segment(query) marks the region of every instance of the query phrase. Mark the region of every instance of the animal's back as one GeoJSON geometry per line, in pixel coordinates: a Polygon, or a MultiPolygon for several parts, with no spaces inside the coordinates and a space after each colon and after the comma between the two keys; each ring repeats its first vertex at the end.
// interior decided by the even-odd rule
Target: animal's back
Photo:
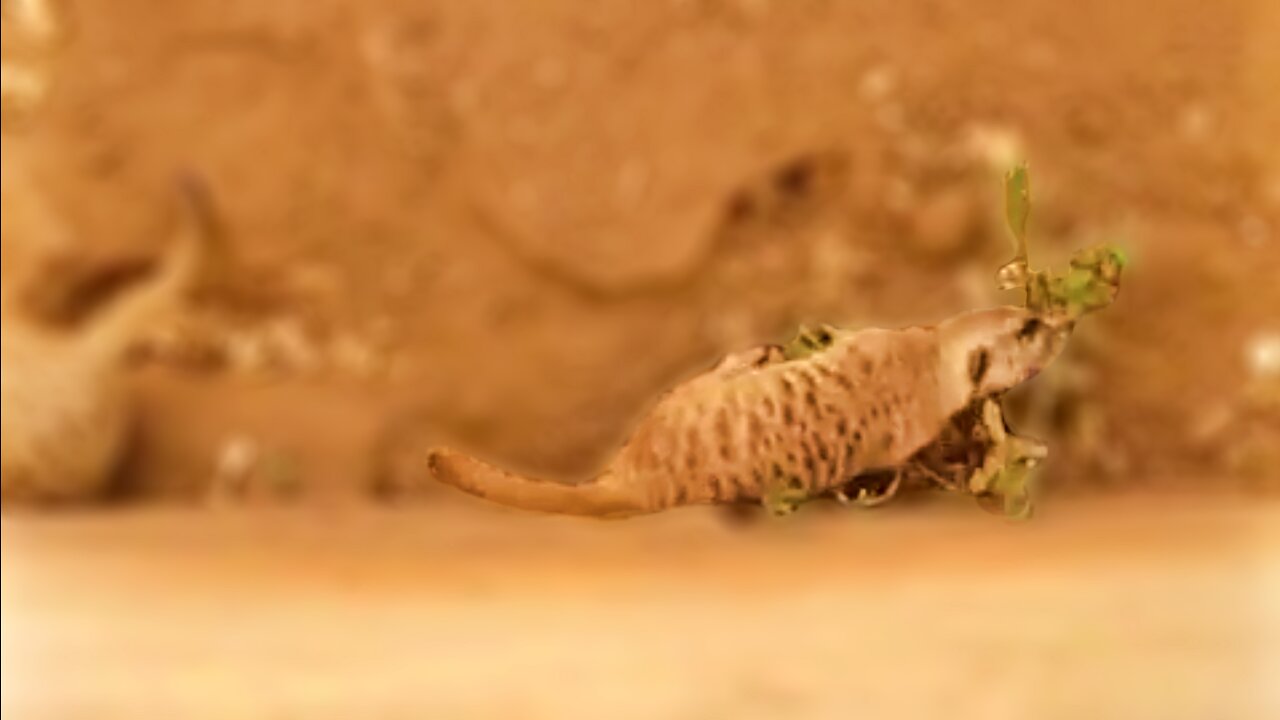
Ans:
{"type": "Polygon", "coordinates": [[[610,468],[628,485],[651,488],[651,502],[658,507],[760,499],[773,487],[784,486],[812,492],[835,488],[866,469],[896,465],[935,437],[947,420],[936,401],[937,367],[936,337],[930,330],[862,331],[843,335],[826,350],[803,359],[736,368],[695,378],[662,398],[638,428],[610,468]]]}

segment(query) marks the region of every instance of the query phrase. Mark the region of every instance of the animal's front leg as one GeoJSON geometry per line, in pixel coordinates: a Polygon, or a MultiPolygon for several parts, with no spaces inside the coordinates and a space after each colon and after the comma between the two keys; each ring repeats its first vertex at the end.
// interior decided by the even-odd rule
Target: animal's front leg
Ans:
{"type": "Polygon", "coordinates": [[[1047,446],[1040,441],[1011,434],[1007,430],[1001,409],[996,400],[988,399],[983,404],[981,429],[986,435],[989,445],[983,465],[972,474],[968,483],[970,492],[977,496],[996,496],[1002,501],[1004,512],[1010,516],[1025,517],[1031,513],[1032,472],[1047,455],[1047,446]]]}

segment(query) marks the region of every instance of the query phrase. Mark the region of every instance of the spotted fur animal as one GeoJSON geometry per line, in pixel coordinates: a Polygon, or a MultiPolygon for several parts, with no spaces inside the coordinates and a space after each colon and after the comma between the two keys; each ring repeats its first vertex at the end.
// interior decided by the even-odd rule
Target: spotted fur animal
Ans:
{"type": "Polygon", "coordinates": [[[0,332],[0,422],[0,496],[7,508],[17,504],[53,504],[88,500],[103,491],[125,447],[131,427],[132,414],[122,372],[126,352],[146,326],[173,310],[194,280],[212,230],[209,209],[201,186],[192,183],[184,185],[185,204],[176,241],[153,276],[126,290],[109,305],[91,317],[86,328],[67,332],[51,328],[26,318],[6,291],[4,295],[3,328],[0,332]]]}
{"type": "Polygon", "coordinates": [[[775,345],[729,356],[715,368],[674,388],[658,401],[605,470],[587,483],[566,484],[519,476],[445,447],[431,452],[427,461],[437,480],[501,504],[534,511],[602,517],[627,517],[685,505],[769,502],[781,492],[810,497],[835,491],[862,473],[898,467],[939,436],[957,414],[1032,378],[1060,353],[1074,321],[1012,306],[965,313],[931,327],[847,331],[825,328],[822,342],[794,355],[775,345]]]}

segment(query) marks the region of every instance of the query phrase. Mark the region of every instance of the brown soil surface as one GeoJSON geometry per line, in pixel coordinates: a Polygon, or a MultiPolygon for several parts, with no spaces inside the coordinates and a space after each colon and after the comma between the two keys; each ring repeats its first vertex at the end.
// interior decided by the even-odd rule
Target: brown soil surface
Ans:
{"type": "Polygon", "coordinates": [[[537,517],[493,510],[284,513],[146,512],[6,521],[3,530],[4,716],[26,720],[157,717],[388,718],[1076,718],[1247,719],[1275,717],[1280,705],[1274,681],[1280,660],[1280,507],[1131,497],[1102,504],[1063,502],[1036,523],[1012,526],[961,505],[939,504],[732,530],[700,510],[620,523],[537,517]]]}

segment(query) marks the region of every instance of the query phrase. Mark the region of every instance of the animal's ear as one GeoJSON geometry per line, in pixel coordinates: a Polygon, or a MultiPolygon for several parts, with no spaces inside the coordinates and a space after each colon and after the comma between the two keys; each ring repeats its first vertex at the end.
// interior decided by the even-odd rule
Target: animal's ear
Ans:
{"type": "Polygon", "coordinates": [[[971,382],[976,386],[985,378],[990,366],[990,350],[984,346],[975,349],[970,352],[968,359],[968,371],[971,382]]]}

